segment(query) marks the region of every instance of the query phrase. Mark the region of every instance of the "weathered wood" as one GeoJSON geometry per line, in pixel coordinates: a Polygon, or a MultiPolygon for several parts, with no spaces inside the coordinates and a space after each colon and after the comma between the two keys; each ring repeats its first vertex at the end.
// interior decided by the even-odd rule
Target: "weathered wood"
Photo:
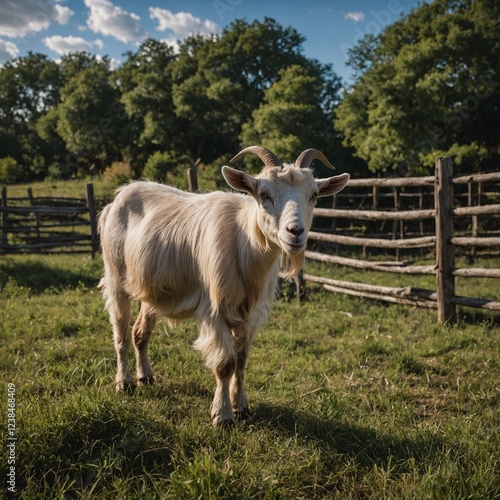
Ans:
{"type": "Polygon", "coordinates": [[[201,160],[198,158],[187,170],[188,186],[188,190],[193,193],[196,193],[198,190],[198,185],[197,168],[201,160]]]}
{"type": "Polygon", "coordinates": [[[360,297],[367,298],[405,305],[411,305],[420,307],[435,308],[437,307],[437,302],[420,299],[416,299],[404,298],[378,294],[369,292],[354,290],[326,284],[322,286],[327,290],[334,292],[360,297]]]}
{"type": "MultiPolygon", "coordinates": [[[[314,216],[327,217],[350,218],[362,220],[374,220],[378,221],[385,220],[412,220],[431,219],[435,217],[435,209],[422,210],[402,211],[355,210],[321,208],[315,208],[313,212],[314,216]]],[[[500,205],[499,208],[500,213],[500,205]]]]}
{"type": "Polygon", "coordinates": [[[472,298],[468,297],[456,296],[452,298],[454,304],[466,306],[497,311],[500,311],[500,302],[494,301],[487,299],[472,298]]]}
{"type": "Polygon", "coordinates": [[[457,277],[471,277],[492,278],[500,278],[500,269],[473,268],[459,268],[454,270],[453,271],[453,275],[457,277]]]}
{"type": "Polygon", "coordinates": [[[369,284],[365,283],[331,279],[308,274],[304,274],[303,277],[307,281],[330,285],[343,288],[361,291],[390,295],[397,297],[417,297],[437,301],[437,295],[434,291],[430,290],[412,287],[393,287],[369,284]]]}
{"type": "Polygon", "coordinates": [[[450,244],[458,246],[472,246],[495,247],[500,247],[500,237],[480,237],[476,238],[472,237],[450,237],[450,244]]]}
{"type": "MultiPolygon", "coordinates": [[[[35,230],[38,240],[40,237],[40,216],[36,211],[33,215],[35,219],[35,230]]],[[[30,205],[33,206],[35,205],[35,201],[33,196],[33,192],[31,187],[27,187],[27,193],[29,201],[30,201],[30,205]]]]}
{"type": "Polygon", "coordinates": [[[397,273],[399,274],[432,275],[436,274],[436,269],[434,265],[420,266],[412,266],[402,265],[397,262],[385,262],[367,261],[336,256],[324,254],[318,252],[306,251],[305,256],[310,259],[353,268],[377,271],[397,273]]]}
{"type": "MultiPolygon", "coordinates": [[[[412,305],[420,307],[437,308],[437,293],[430,290],[409,287],[403,288],[384,287],[351,282],[347,282],[323,278],[310,275],[304,275],[307,280],[323,284],[324,288],[330,291],[349,295],[407,305],[412,305]]],[[[454,304],[497,311],[500,311],[500,302],[490,300],[458,296],[454,296],[452,300],[454,304]]]]}
{"type": "Polygon", "coordinates": [[[398,187],[421,186],[432,186],[434,183],[434,176],[426,176],[424,177],[391,178],[356,179],[350,179],[347,184],[347,187],[398,187]]]}
{"type": "Polygon", "coordinates": [[[91,242],[91,249],[92,259],[94,259],[99,247],[99,241],[97,223],[97,211],[95,205],[93,183],[86,183],[86,197],[89,215],[90,222],[91,242]]]}
{"type": "Polygon", "coordinates": [[[489,205],[475,206],[461,207],[453,208],[451,214],[457,216],[463,216],[474,215],[472,216],[481,215],[485,215],[500,214],[500,203],[495,205],[489,205]]]}
{"type": "Polygon", "coordinates": [[[475,174],[456,177],[451,180],[451,184],[467,184],[473,182],[500,182],[500,172],[494,172],[492,173],[475,174]]]}
{"type": "Polygon", "coordinates": [[[451,181],[453,171],[451,158],[445,157],[436,159],[435,194],[436,220],[436,265],[437,269],[436,280],[436,285],[438,300],[438,321],[442,323],[452,323],[456,322],[456,307],[452,300],[455,293],[455,281],[452,272],[455,267],[455,253],[454,246],[451,241],[453,234],[453,219],[451,215],[453,195],[453,191],[451,181]]]}
{"type": "Polygon", "coordinates": [[[33,213],[43,215],[54,215],[83,214],[88,212],[88,207],[61,207],[39,206],[16,207],[12,206],[0,206],[0,212],[3,213],[19,214],[20,215],[33,213]]]}
{"type": "Polygon", "coordinates": [[[309,233],[309,239],[320,241],[324,241],[332,243],[342,244],[356,246],[363,246],[381,248],[408,248],[429,247],[434,246],[436,240],[434,236],[423,237],[391,240],[372,238],[365,238],[345,236],[316,232],[313,231],[309,233]]]}
{"type": "Polygon", "coordinates": [[[7,209],[8,205],[7,196],[7,187],[3,185],[1,193],[1,204],[0,209],[5,209],[2,212],[2,231],[1,238],[0,243],[1,241],[2,246],[6,246],[8,242],[8,235],[7,231],[8,223],[8,213],[7,209]]]}

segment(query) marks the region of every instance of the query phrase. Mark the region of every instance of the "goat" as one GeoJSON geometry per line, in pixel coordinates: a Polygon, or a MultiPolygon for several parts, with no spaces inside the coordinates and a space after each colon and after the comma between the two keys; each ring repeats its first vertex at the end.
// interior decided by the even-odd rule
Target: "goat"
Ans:
{"type": "Polygon", "coordinates": [[[215,426],[223,426],[234,422],[234,414],[248,416],[248,402],[244,387],[244,371],[255,332],[263,323],[268,314],[270,302],[276,291],[281,255],[286,275],[292,277],[302,268],[308,234],[317,198],[334,194],[345,186],[349,178],[347,174],[316,180],[310,167],[313,160],[318,159],[333,168],[323,154],[314,149],[305,150],[293,164],[283,164],[275,154],[260,146],[249,146],[236,155],[231,163],[248,154],[255,154],[264,162],[264,169],[255,177],[226,165],[222,167],[223,178],[231,188],[246,194],[217,191],[206,194],[187,193],[169,186],[147,181],[136,181],[119,188],[113,202],[106,206],[100,216],[99,225],[105,272],[100,284],[110,316],[117,356],[116,390],[120,391],[135,387],[128,364],[128,353],[132,338],[136,356],[137,385],[145,385],[154,381],[147,351],[151,333],[159,315],[175,321],[195,316],[200,334],[193,347],[200,350],[207,366],[215,374],[216,388],[210,415],[215,426]],[[131,300],[140,301],[140,312],[130,333],[131,300]]]}

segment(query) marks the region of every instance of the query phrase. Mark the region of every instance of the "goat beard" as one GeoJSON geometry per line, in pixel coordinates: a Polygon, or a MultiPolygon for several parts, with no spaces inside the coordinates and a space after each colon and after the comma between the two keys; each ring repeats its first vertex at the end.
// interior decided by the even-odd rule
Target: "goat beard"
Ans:
{"type": "Polygon", "coordinates": [[[296,254],[290,254],[282,253],[281,260],[281,267],[284,277],[288,279],[292,279],[296,277],[301,270],[304,264],[305,252],[303,252],[296,254]]]}

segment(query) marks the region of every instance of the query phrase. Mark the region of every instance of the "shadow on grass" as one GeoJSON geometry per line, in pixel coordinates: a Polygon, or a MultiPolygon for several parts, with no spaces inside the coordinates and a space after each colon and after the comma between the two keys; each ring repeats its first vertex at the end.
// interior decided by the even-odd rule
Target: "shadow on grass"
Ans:
{"type": "MultiPolygon", "coordinates": [[[[297,436],[306,441],[312,441],[319,447],[325,451],[325,456],[329,457],[341,455],[352,458],[361,466],[371,468],[375,465],[386,470],[398,464],[400,468],[399,473],[407,472],[405,463],[412,458],[418,463],[428,463],[445,453],[463,454],[463,450],[450,451],[455,448],[440,437],[430,433],[422,434],[416,439],[405,438],[401,439],[387,434],[381,434],[369,428],[352,425],[344,422],[332,420],[322,420],[304,412],[299,412],[287,407],[278,405],[260,404],[255,408],[255,412],[250,420],[250,424],[260,427],[271,428],[289,438],[297,436]]],[[[325,468],[330,464],[325,463],[325,468]]]]}
{"type": "Polygon", "coordinates": [[[28,288],[35,294],[39,294],[44,292],[49,289],[54,289],[61,290],[67,288],[75,288],[82,285],[89,288],[96,287],[99,280],[94,270],[76,269],[72,270],[65,268],[52,266],[40,261],[35,261],[17,262],[13,260],[6,260],[2,259],[0,262],[0,290],[2,290],[11,278],[17,285],[28,288]]]}
{"type": "MultiPolygon", "coordinates": [[[[20,462],[20,470],[24,466],[25,472],[20,475],[18,487],[22,490],[29,483],[26,498],[54,498],[54,492],[64,492],[64,498],[93,498],[101,493],[112,491],[117,480],[131,488],[143,486],[152,489],[157,478],[167,476],[173,471],[170,465],[172,451],[169,445],[175,434],[170,428],[144,417],[137,419],[137,415],[118,402],[88,403],[81,408],[81,404],[68,405],[55,426],[50,429],[51,441],[37,436],[38,446],[47,452],[32,456],[25,464],[26,456],[20,462]]],[[[132,491],[131,498],[139,498],[140,496],[132,491]]]]}

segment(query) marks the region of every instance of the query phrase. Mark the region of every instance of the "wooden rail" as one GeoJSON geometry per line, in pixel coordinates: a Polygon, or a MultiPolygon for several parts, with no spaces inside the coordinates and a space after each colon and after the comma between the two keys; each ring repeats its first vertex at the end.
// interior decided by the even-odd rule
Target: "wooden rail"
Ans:
{"type": "MultiPolygon", "coordinates": [[[[500,302],[493,300],[458,296],[455,290],[455,277],[500,278],[500,269],[468,268],[457,268],[455,263],[457,247],[472,248],[473,253],[477,247],[492,249],[497,252],[500,248],[500,236],[480,236],[478,229],[478,216],[500,214],[500,204],[479,204],[484,195],[483,183],[500,183],[500,173],[484,173],[462,176],[453,178],[453,166],[450,158],[441,158],[436,161],[436,172],[434,176],[393,179],[360,179],[350,180],[342,194],[343,199],[361,199],[362,205],[369,195],[349,192],[349,188],[372,188],[372,210],[361,209],[357,210],[338,208],[338,197],[334,201],[333,208],[315,208],[314,216],[333,219],[329,227],[336,233],[314,230],[309,233],[309,240],[341,246],[354,246],[390,249],[434,248],[436,260],[436,265],[408,265],[402,262],[382,262],[349,258],[308,250],[305,255],[307,259],[324,262],[335,265],[367,270],[412,275],[434,275],[436,280],[436,291],[410,287],[397,288],[336,280],[308,274],[303,275],[304,280],[323,284],[327,290],[390,302],[437,309],[439,322],[456,322],[456,305],[500,311],[500,302]],[[380,210],[378,201],[379,189],[388,187],[393,188],[423,187],[434,186],[434,208],[422,208],[423,193],[406,193],[406,195],[419,198],[419,208],[412,210],[399,210],[401,197],[394,192],[394,209],[380,210]],[[339,221],[346,219],[352,224],[356,220],[367,220],[385,224],[388,220],[393,222],[392,238],[349,236],[340,234],[339,221]],[[409,238],[404,233],[404,221],[416,221],[420,223],[420,232],[423,233],[423,220],[435,221],[435,234],[409,238]],[[472,236],[454,235],[454,220],[459,217],[472,217],[472,236]],[[453,207],[453,185],[469,185],[467,198],[469,206],[453,207]],[[478,183],[478,206],[472,206],[472,183],[478,183]],[[401,237],[397,237],[397,223],[401,237]]],[[[496,199],[499,193],[495,191],[496,199]]]]}
{"type": "Polygon", "coordinates": [[[0,233],[0,253],[61,253],[84,252],[90,251],[93,258],[99,247],[97,228],[97,210],[92,183],[86,185],[86,198],[68,198],[34,197],[31,188],[27,188],[27,198],[8,198],[6,186],[2,188],[0,211],[1,218],[0,233]]]}

